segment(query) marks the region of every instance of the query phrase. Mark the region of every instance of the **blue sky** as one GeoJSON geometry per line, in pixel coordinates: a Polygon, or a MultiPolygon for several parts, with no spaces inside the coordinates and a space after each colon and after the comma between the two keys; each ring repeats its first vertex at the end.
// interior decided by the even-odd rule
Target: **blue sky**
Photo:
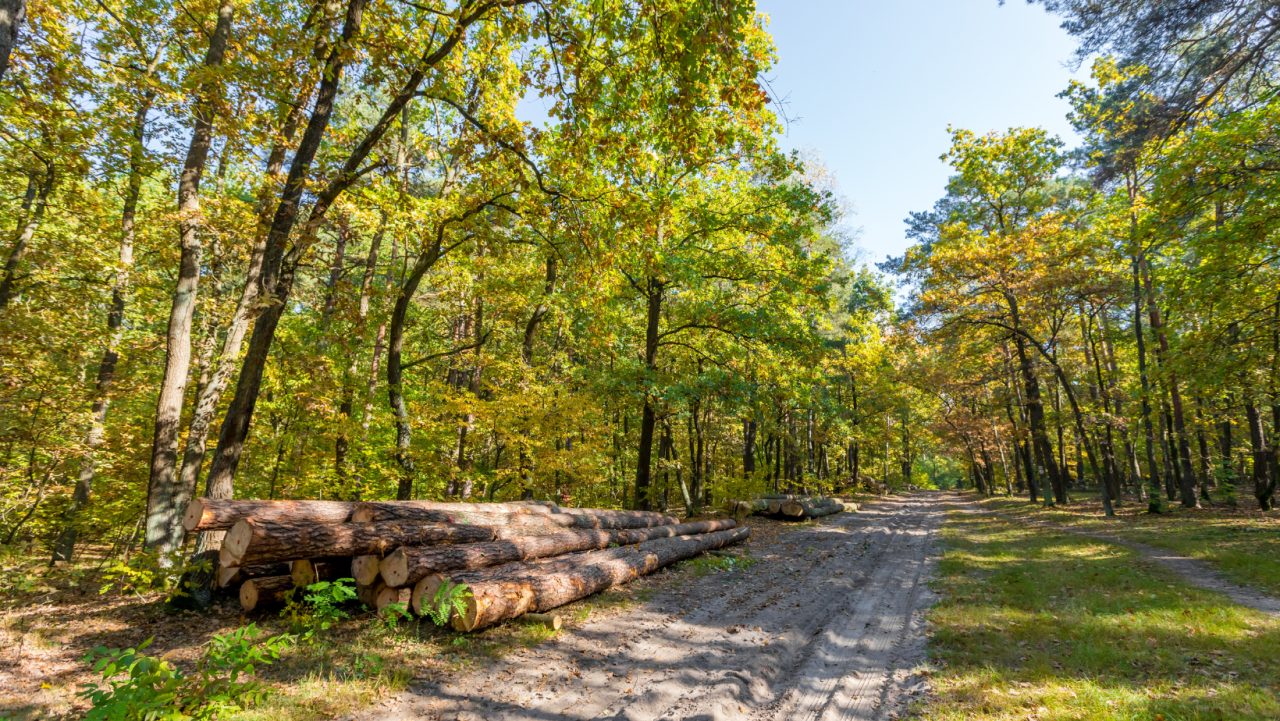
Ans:
{"type": "MultiPolygon", "coordinates": [[[[1078,140],[1066,120],[1067,102],[1055,97],[1074,76],[1068,66],[1075,45],[1054,16],[1018,0],[1000,6],[997,0],[893,0],[873,3],[844,0],[757,0],[758,10],[770,16],[770,30],[778,46],[779,64],[768,74],[774,91],[788,100],[787,115],[792,118],[783,146],[815,149],[837,175],[842,190],[858,211],[848,224],[863,229],[859,242],[869,262],[900,254],[907,245],[903,221],[909,212],[929,209],[943,192],[948,170],[938,157],[948,148],[948,124],[982,133],[1017,126],[1040,126],[1074,146],[1078,140]]],[[[1089,68],[1083,67],[1074,77],[1086,79],[1089,68]]]]}

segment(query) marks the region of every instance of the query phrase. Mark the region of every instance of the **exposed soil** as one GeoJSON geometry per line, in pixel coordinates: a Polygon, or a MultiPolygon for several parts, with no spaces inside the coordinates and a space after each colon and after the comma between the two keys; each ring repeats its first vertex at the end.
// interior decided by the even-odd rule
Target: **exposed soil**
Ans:
{"type": "Polygon", "coordinates": [[[838,514],[771,537],[755,536],[743,552],[758,562],[744,571],[683,575],[684,584],[659,590],[626,613],[581,624],[537,648],[516,653],[488,668],[425,682],[386,704],[355,716],[362,721],[396,721],[400,719],[748,719],[768,720],[891,719],[901,716],[911,698],[929,691],[921,666],[925,659],[924,615],[935,598],[925,584],[937,556],[936,535],[953,495],[919,492],[866,505],[859,514],[838,514]]]}

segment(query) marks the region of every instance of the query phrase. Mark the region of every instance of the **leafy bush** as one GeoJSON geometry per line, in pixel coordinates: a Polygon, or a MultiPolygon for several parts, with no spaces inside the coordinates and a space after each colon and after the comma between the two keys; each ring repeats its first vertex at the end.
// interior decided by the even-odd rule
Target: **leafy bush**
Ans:
{"type": "Polygon", "coordinates": [[[118,559],[104,571],[103,578],[105,582],[100,589],[100,595],[117,589],[123,594],[131,593],[138,595],[141,590],[160,588],[168,590],[171,598],[189,595],[178,581],[186,574],[199,572],[212,573],[212,561],[207,558],[188,559],[179,551],[167,554],[144,552],[138,553],[128,559],[118,559]]]}
{"type": "Polygon", "coordinates": [[[301,599],[296,598],[297,589],[290,591],[291,597],[281,615],[290,619],[295,630],[301,632],[303,640],[313,643],[319,639],[319,632],[328,630],[336,621],[350,617],[340,606],[357,598],[354,579],[344,578],[329,582],[323,581],[309,585],[301,599]]]}
{"type": "Polygon", "coordinates": [[[262,700],[269,691],[257,680],[240,681],[241,675],[252,675],[258,666],[268,665],[296,640],[292,635],[273,636],[258,643],[261,632],[253,623],[225,636],[215,636],[207,645],[194,675],[188,676],[165,660],[142,653],[152,642],[150,638],[135,649],[116,649],[96,648],[83,658],[107,682],[106,686],[90,683],[77,695],[90,701],[92,707],[86,717],[90,721],[201,721],[220,717],[262,700]],[[123,674],[124,680],[112,680],[123,674]]]}

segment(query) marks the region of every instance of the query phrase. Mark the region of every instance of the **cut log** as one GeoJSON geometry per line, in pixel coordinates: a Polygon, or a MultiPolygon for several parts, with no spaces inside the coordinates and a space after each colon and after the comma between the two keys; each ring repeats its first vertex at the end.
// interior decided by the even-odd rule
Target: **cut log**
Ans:
{"type": "Polygon", "coordinates": [[[789,501],[782,504],[782,514],[787,517],[798,519],[817,518],[842,512],[845,508],[843,504],[838,503],[818,504],[812,504],[793,501],[789,501]]]}
{"type": "MultiPolygon", "coordinates": [[[[529,528],[530,532],[524,535],[537,535],[541,528],[548,534],[574,525],[573,518],[547,513],[510,513],[481,510],[443,510],[421,507],[395,502],[369,502],[357,504],[350,519],[354,522],[384,522],[398,520],[409,520],[427,522],[529,528]]],[[[449,504],[463,506],[480,504],[449,504]]]]}
{"type": "Polygon", "coordinates": [[[296,586],[306,587],[322,581],[332,581],[342,578],[351,578],[351,566],[352,560],[349,556],[336,558],[295,560],[291,564],[290,574],[296,586]]]}
{"type": "Polygon", "coordinates": [[[357,584],[370,585],[376,583],[379,577],[379,568],[382,558],[377,555],[359,555],[352,558],[352,576],[357,584]]]}
{"type": "Polygon", "coordinates": [[[781,512],[781,505],[782,501],[773,499],[768,501],[767,512],[771,514],[777,514],[781,512]]]}
{"type": "Polygon", "coordinates": [[[377,596],[384,586],[380,580],[372,584],[365,584],[357,583],[356,590],[357,600],[372,610],[377,608],[377,596]]]}
{"type": "Polygon", "coordinates": [[[263,521],[286,520],[298,521],[303,520],[334,523],[341,523],[349,520],[354,504],[350,502],[332,501],[238,500],[217,500],[197,497],[190,502],[183,519],[184,528],[188,531],[202,531],[228,529],[243,518],[253,517],[263,521]]]}
{"type": "Polygon", "coordinates": [[[239,596],[243,609],[247,611],[279,605],[285,603],[285,595],[295,587],[291,575],[276,576],[251,579],[242,584],[239,592],[239,596]]]}
{"type": "Polygon", "coordinates": [[[607,544],[628,545],[660,538],[709,533],[735,528],[737,524],[733,519],[716,520],[640,529],[626,529],[603,532],[593,531],[570,532],[548,536],[506,540],[490,543],[428,548],[403,547],[385,558],[380,565],[381,580],[393,587],[418,583],[424,577],[456,570],[471,570],[519,561],[560,556],[576,552],[604,548],[607,544]]]}
{"type": "Polygon", "coordinates": [[[407,612],[410,601],[412,588],[395,588],[381,584],[377,588],[374,594],[374,602],[373,607],[380,614],[388,613],[387,607],[394,603],[403,603],[407,612]]]}
{"type": "Polygon", "coordinates": [[[223,542],[221,559],[226,567],[276,561],[324,557],[384,554],[402,545],[423,545],[441,543],[468,543],[494,540],[499,537],[493,528],[458,524],[397,521],[378,523],[325,523],[313,521],[265,521],[255,518],[246,518],[237,522],[227,534],[223,542]]]}
{"type": "Polygon", "coordinates": [[[513,539],[484,543],[431,547],[402,547],[382,560],[379,570],[383,581],[391,587],[413,585],[426,576],[455,570],[483,568],[516,561],[559,555],[584,550],[605,548],[612,540],[611,533],[600,531],[572,531],[557,534],[513,539]]]}
{"type": "Polygon", "coordinates": [[[693,556],[704,551],[743,541],[750,535],[750,529],[744,527],[714,533],[660,539],[629,546],[584,554],[569,566],[551,565],[545,568],[488,582],[470,583],[465,613],[453,616],[454,628],[461,631],[474,631],[529,612],[543,612],[617,585],[623,584],[670,564],[693,556]]]}
{"type": "Polygon", "coordinates": [[[559,615],[553,614],[527,613],[517,618],[517,620],[522,623],[532,625],[539,625],[551,630],[557,631],[561,629],[563,625],[563,618],[559,615]]]}
{"type": "MultiPolygon", "coordinates": [[[[401,519],[433,522],[484,525],[502,529],[512,529],[506,537],[519,537],[550,534],[573,528],[586,529],[609,529],[642,528],[678,523],[678,519],[667,516],[601,511],[592,514],[548,513],[497,513],[481,510],[465,510],[445,511],[408,505],[397,502],[373,502],[358,504],[352,515],[353,522],[375,522],[401,519]]],[[[451,504],[463,506],[481,506],[481,504],[451,504]]]]}
{"type": "Polygon", "coordinates": [[[805,505],[798,501],[788,500],[780,503],[780,510],[783,516],[799,517],[805,515],[805,505]]]}
{"type": "MultiPolygon", "coordinates": [[[[432,511],[448,514],[487,513],[535,515],[548,515],[553,512],[545,507],[520,503],[480,503],[417,501],[375,501],[356,503],[356,510],[366,511],[373,509],[410,508],[422,511],[432,511]]],[[[363,522],[353,516],[352,521],[363,522]]]]}
{"type": "Polygon", "coordinates": [[[552,511],[557,514],[574,515],[587,515],[605,519],[616,519],[631,518],[634,525],[623,525],[611,526],[617,528],[634,528],[676,524],[680,521],[675,517],[651,511],[621,511],[587,508],[555,507],[552,511]],[[646,525],[640,525],[641,520],[646,521],[646,525]]]}
{"type": "Polygon", "coordinates": [[[739,524],[733,519],[719,519],[643,529],[620,530],[609,532],[612,542],[621,545],[634,544],[661,538],[711,533],[735,528],[739,524]]]}
{"type": "Polygon", "coordinates": [[[251,579],[273,576],[288,575],[290,570],[287,564],[283,563],[268,564],[232,567],[219,567],[217,575],[217,584],[219,588],[227,588],[239,585],[251,579]]]}

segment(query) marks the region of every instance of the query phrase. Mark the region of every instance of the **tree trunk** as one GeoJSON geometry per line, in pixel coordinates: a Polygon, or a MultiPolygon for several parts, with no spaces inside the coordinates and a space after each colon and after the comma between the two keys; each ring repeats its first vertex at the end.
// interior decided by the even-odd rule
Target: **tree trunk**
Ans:
{"type": "MultiPolygon", "coordinates": [[[[205,494],[211,498],[228,498],[232,495],[234,478],[243,452],[267,359],[278,323],[287,306],[297,264],[329,207],[355,178],[355,173],[374,143],[381,139],[390,124],[386,113],[347,160],[342,169],[323,191],[318,194],[301,235],[286,258],[285,251],[296,221],[311,165],[325,135],[333,110],[349,45],[361,26],[365,0],[349,0],[340,40],[326,58],[312,113],[293,159],[268,233],[263,262],[260,303],[266,304],[255,324],[241,369],[235,394],[225,416],[207,480],[205,494]]],[[[216,534],[201,534],[196,550],[217,547],[222,539],[216,534]]],[[[393,102],[395,117],[404,101],[398,96],[393,102]]]]}
{"type": "MultiPolygon", "coordinates": [[[[654,430],[656,423],[656,414],[651,395],[646,392],[643,410],[639,443],[633,508],[637,510],[650,510],[651,460],[654,430]]],[[[657,372],[657,357],[664,284],[656,278],[650,277],[646,289],[647,303],[645,354],[645,364],[647,372],[651,375],[657,372]]],[[[661,242],[662,230],[660,225],[659,230],[659,243],[661,242]]]]}
{"type": "Polygon", "coordinates": [[[1244,395],[1247,425],[1249,429],[1252,458],[1252,475],[1254,487],[1254,494],[1262,511],[1272,510],[1272,500],[1276,484],[1270,473],[1269,455],[1266,442],[1265,431],[1261,416],[1255,405],[1251,394],[1246,391],[1244,395]]]}
{"type": "MultiPolygon", "coordinates": [[[[168,547],[178,520],[183,512],[181,494],[176,475],[177,450],[182,409],[188,379],[191,345],[191,323],[195,308],[201,265],[201,227],[203,223],[199,188],[213,138],[213,125],[219,93],[216,73],[199,88],[194,110],[194,126],[185,161],[179,178],[178,203],[181,257],[167,330],[165,366],[157,406],[147,500],[145,545],[167,553],[178,549],[168,547]]],[[[234,8],[234,0],[221,0],[216,24],[204,61],[204,68],[217,68],[222,65],[231,30],[234,8]]]]}
{"type": "Polygon", "coordinates": [[[1163,513],[1162,481],[1155,457],[1155,434],[1151,418],[1152,414],[1151,394],[1146,362],[1145,335],[1142,325],[1142,295],[1139,266],[1141,256],[1134,254],[1132,262],[1133,292],[1133,319],[1138,365],[1141,387],[1141,411],[1145,435],[1145,448],[1151,492],[1148,498],[1148,513],[1163,513]]]}
{"type": "MultiPolygon", "coordinates": [[[[1026,393],[1025,403],[1028,411],[1032,440],[1032,445],[1037,465],[1046,469],[1056,502],[1066,504],[1066,490],[1048,438],[1040,392],[1039,381],[1034,371],[1032,360],[1025,347],[1026,341],[1020,336],[1015,336],[1015,346],[1017,350],[1026,393]]],[[[1047,502],[1048,492],[1045,496],[1047,502]]]]}
{"type": "Polygon", "coordinates": [[[19,32],[26,15],[27,0],[0,0],[0,77],[1,79],[10,67],[11,53],[17,43],[19,32]]]}
{"type": "MultiPolygon", "coordinates": [[[[1179,478],[1180,503],[1187,508],[1198,508],[1199,504],[1196,492],[1197,482],[1191,460],[1189,437],[1185,425],[1185,415],[1176,371],[1169,370],[1169,390],[1173,416],[1173,428],[1176,434],[1179,478]]],[[[1147,297],[1149,316],[1152,330],[1156,333],[1158,345],[1157,350],[1157,358],[1162,364],[1170,352],[1170,348],[1158,305],[1153,292],[1151,278],[1145,260],[1140,260],[1140,267],[1143,273],[1143,281],[1147,297]]]]}
{"type": "Polygon", "coordinates": [[[588,553],[572,558],[566,563],[530,571],[526,574],[492,582],[471,584],[466,612],[454,618],[455,629],[470,632],[530,612],[544,612],[614,586],[624,584],[663,567],[706,551],[745,541],[750,532],[747,527],[714,533],[656,540],[622,548],[588,553]]]}
{"type": "Polygon", "coordinates": [[[43,178],[38,178],[35,174],[29,175],[28,186],[22,206],[22,214],[0,282],[0,310],[5,309],[11,300],[17,296],[18,269],[40,224],[56,179],[54,165],[46,160],[46,171],[43,178]]]}

